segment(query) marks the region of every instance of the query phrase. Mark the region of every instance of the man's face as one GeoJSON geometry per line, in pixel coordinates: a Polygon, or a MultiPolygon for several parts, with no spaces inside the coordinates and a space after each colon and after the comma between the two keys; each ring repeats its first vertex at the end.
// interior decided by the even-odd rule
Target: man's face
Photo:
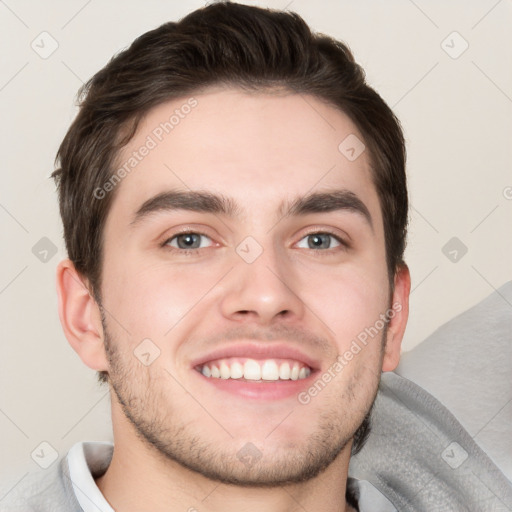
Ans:
{"type": "Polygon", "coordinates": [[[110,382],[123,406],[114,403],[114,430],[138,433],[164,456],[214,479],[251,484],[275,485],[311,477],[328,465],[343,450],[350,450],[350,441],[374,400],[382,366],[383,328],[378,330],[341,370],[333,365],[365,330],[374,326],[390,306],[382,217],[365,150],[355,161],[351,152],[337,149],[347,136],[359,133],[346,115],[310,96],[249,94],[236,90],[215,89],[195,96],[196,106],[181,109],[188,99],[162,104],[150,112],[118,159],[119,168],[142,146],[151,148],[119,185],[105,228],[102,297],[110,356],[110,382]],[[161,127],[178,108],[179,120],[167,134],[161,127]],[[325,384],[311,394],[307,391],[319,380],[325,384]]]}

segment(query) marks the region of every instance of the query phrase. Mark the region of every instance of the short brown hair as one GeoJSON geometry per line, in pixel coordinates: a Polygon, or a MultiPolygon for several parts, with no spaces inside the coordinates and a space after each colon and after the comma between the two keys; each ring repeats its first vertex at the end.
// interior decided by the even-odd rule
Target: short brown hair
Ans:
{"type": "Polygon", "coordinates": [[[297,13],[273,10],[227,2],[219,2],[194,11],[178,22],[169,22],[140,36],[125,50],[118,54],[79,90],[79,112],[59,148],[56,160],[58,167],[52,175],[58,185],[60,209],[68,255],[78,271],[89,283],[90,289],[99,304],[101,299],[102,237],[104,225],[117,188],[99,200],[94,192],[112,178],[119,150],[131,140],[142,117],[158,104],[193,93],[214,85],[236,86],[249,90],[270,91],[277,88],[300,94],[310,94],[343,111],[358,128],[369,151],[373,178],[379,197],[383,216],[388,272],[392,288],[396,270],[402,264],[405,246],[408,208],[405,168],[405,145],[400,123],[385,102],[365,81],[365,74],[346,45],[325,35],[314,33],[297,13]]]}

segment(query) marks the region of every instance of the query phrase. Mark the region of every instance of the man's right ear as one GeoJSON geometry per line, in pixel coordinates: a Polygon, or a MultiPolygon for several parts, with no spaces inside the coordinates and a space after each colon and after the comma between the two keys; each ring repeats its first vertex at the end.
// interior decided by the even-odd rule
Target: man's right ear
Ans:
{"type": "Polygon", "coordinates": [[[92,369],[100,371],[108,371],[108,363],[104,346],[104,335],[101,320],[101,314],[99,306],[91,294],[82,277],[76,270],[73,263],[69,259],[65,259],[57,266],[56,280],[58,299],[58,309],[60,321],[67,340],[85,364],[92,369]]]}

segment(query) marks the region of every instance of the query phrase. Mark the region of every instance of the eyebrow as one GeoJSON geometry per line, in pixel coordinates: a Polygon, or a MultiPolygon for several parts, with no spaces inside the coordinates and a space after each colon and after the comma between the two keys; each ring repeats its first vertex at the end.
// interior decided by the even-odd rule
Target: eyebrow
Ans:
{"type": "MultiPolygon", "coordinates": [[[[139,207],[130,224],[132,226],[138,224],[151,215],[161,211],[170,211],[183,210],[227,216],[233,218],[242,214],[242,208],[232,199],[221,194],[217,194],[201,191],[182,191],[172,190],[160,193],[148,199],[139,207]]],[[[329,191],[311,193],[280,204],[278,211],[280,218],[287,216],[299,216],[314,213],[320,213],[344,210],[360,215],[373,229],[372,217],[364,202],[353,192],[343,189],[329,191]]]]}
{"type": "Polygon", "coordinates": [[[360,215],[369,225],[373,230],[373,222],[369,210],[363,201],[354,192],[344,189],[339,189],[331,191],[311,193],[295,199],[290,203],[281,205],[279,210],[282,215],[291,216],[296,216],[309,214],[345,210],[360,215]]]}
{"type": "Polygon", "coordinates": [[[194,191],[167,191],[158,194],[144,202],[135,214],[133,219],[130,224],[133,226],[154,213],[161,211],[166,211],[185,210],[205,213],[220,214],[230,217],[236,217],[241,211],[233,200],[222,195],[214,194],[208,192],[194,191]]]}

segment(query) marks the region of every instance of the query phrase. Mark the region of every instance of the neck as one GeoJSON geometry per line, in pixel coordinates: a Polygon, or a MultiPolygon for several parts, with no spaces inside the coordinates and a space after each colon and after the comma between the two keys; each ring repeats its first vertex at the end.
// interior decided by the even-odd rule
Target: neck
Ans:
{"type": "Polygon", "coordinates": [[[112,460],[106,473],[96,480],[98,487],[114,510],[121,512],[148,510],[155,512],[169,512],[169,510],[181,510],[191,512],[213,512],[231,510],[282,512],[313,510],[317,512],[348,512],[354,510],[346,504],[345,496],[350,454],[350,443],[327,469],[315,478],[301,483],[271,488],[243,487],[216,482],[186,468],[175,462],[164,457],[154,448],[141,441],[130,428],[114,428],[115,447],[112,460]]]}
{"type": "Polygon", "coordinates": [[[210,480],[179,466],[175,463],[168,463],[165,468],[153,460],[138,457],[134,458],[116,447],[110,467],[104,475],[95,482],[114,510],[121,512],[130,512],[144,509],[156,512],[174,510],[180,510],[192,512],[213,512],[231,510],[282,512],[313,510],[317,512],[347,512],[351,510],[345,500],[347,473],[337,460],[321,475],[307,482],[274,488],[251,488],[228,485],[210,480]]]}

